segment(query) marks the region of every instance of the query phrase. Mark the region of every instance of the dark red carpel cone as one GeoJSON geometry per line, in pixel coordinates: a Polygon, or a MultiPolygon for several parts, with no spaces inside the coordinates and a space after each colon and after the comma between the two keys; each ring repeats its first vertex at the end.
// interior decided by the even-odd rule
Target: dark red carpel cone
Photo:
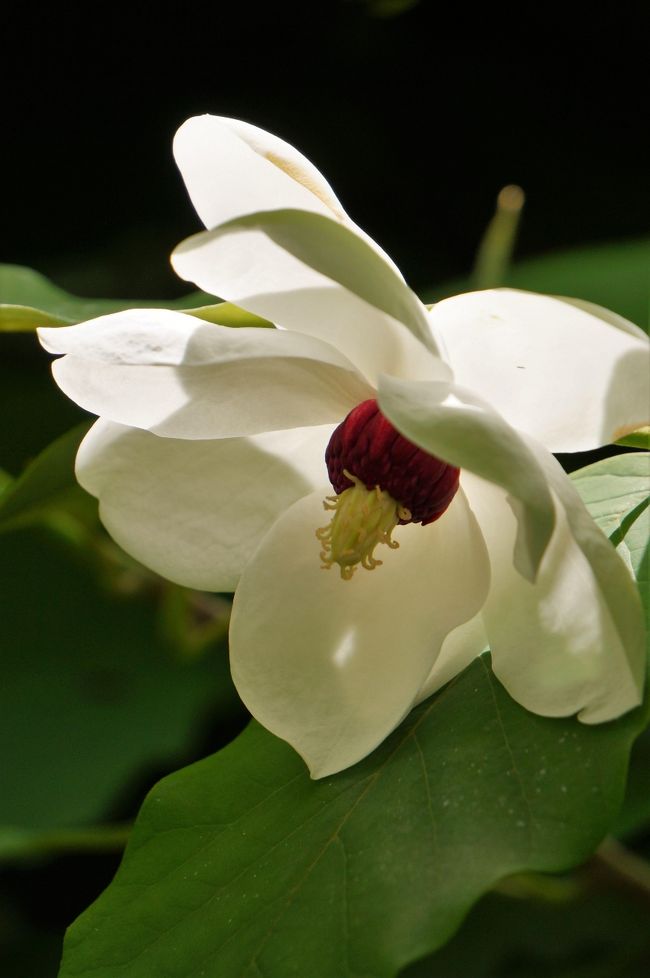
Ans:
{"type": "Polygon", "coordinates": [[[369,490],[378,486],[389,493],[394,500],[410,511],[412,519],[399,521],[429,524],[439,518],[449,506],[459,486],[459,469],[427,453],[402,436],[382,414],[375,399],[369,399],[357,405],[332,434],[325,455],[329,476],[335,492],[339,494],[354,484],[343,474],[346,470],[364,483],[369,490]]]}

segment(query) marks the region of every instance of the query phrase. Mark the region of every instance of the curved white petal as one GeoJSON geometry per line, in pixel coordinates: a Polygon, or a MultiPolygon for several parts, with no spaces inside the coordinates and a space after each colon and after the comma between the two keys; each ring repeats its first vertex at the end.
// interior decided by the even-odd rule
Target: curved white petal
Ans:
{"type": "Polygon", "coordinates": [[[619,314],[600,305],[586,300],[569,296],[555,296],[555,298],[562,302],[571,304],[608,324],[641,340],[647,343],[648,337],[646,332],[638,326],[619,314]]]}
{"type": "MultiPolygon", "coordinates": [[[[379,373],[385,371],[415,379],[448,379],[451,373],[447,364],[420,341],[429,338],[425,308],[389,266],[362,244],[361,253],[367,260],[362,266],[359,260],[357,238],[330,221],[319,222],[337,237],[343,233],[343,241],[333,241],[329,250],[324,248],[320,229],[304,225],[303,212],[272,211],[265,216],[270,225],[267,230],[256,227],[225,227],[193,236],[180,244],[172,255],[172,264],[179,275],[205,289],[270,320],[286,330],[294,330],[327,341],[348,357],[371,384],[375,384],[379,373]],[[311,258],[322,266],[319,270],[272,238],[267,232],[276,233],[275,223],[285,217],[287,226],[293,231],[292,242],[301,239],[311,258]],[[350,289],[329,276],[342,270],[346,275],[350,289]],[[349,261],[341,251],[346,241],[350,251],[349,261]],[[291,214],[300,222],[298,229],[291,228],[291,214]],[[382,304],[388,295],[392,302],[390,308],[382,304]],[[354,291],[356,280],[366,286],[354,291]],[[311,254],[320,247],[320,256],[311,254]],[[338,262],[338,270],[328,267],[338,262]]],[[[255,215],[262,222],[265,215],[255,215]]]]}
{"type": "Polygon", "coordinates": [[[326,215],[346,224],[368,243],[397,271],[396,266],[380,247],[349,218],[328,182],[313,164],[293,146],[271,133],[240,120],[206,114],[187,119],[176,133],[173,146],[174,156],[195,209],[208,229],[248,213],[281,208],[296,208],[326,215]]]}
{"type": "Polygon", "coordinates": [[[481,611],[471,619],[455,628],[445,639],[436,662],[417,695],[416,703],[422,702],[464,670],[475,658],[489,648],[481,611]]]}
{"type": "Polygon", "coordinates": [[[647,423],[650,410],[650,356],[647,338],[630,323],[591,304],[520,291],[501,289],[462,294],[437,303],[429,313],[434,335],[442,338],[457,382],[472,389],[491,403],[509,423],[533,436],[553,452],[570,452],[590,449],[606,444],[647,423]]]}
{"type": "Polygon", "coordinates": [[[637,586],[622,559],[591,517],[574,485],[555,458],[532,440],[527,439],[545,473],[549,483],[563,510],[573,539],[588,563],[617,634],[620,647],[624,654],[627,668],[640,697],[643,686],[646,670],[647,649],[644,611],[637,586]]]}
{"type": "MultiPolygon", "coordinates": [[[[475,658],[488,649],[488,641],[481,610],[473,618],[458,626],[445,638],[438,658],[418,694],[416,702],[420,703],[436,692],[464,670],[475,658]]],[[[461,487],[466,479],[472,477],[461,471],[461,487]]],[[[471,499],[467,499],[471,509],[471,499]]]]}
{"type": "Polygon", "coordinates": [[[201,322],[189,316],[167,310],[128,310],[75,326],[40,330],[40,340],[49,351],[67,354],[51,366],[59,387],[74,401],[90,411],[118,423],[146,429],[166,437],[194,439],[232,437],[278,429],[340,421],[354,406],[375,393],[343,355],[323,341],[301,334],[268,329],[225,327],[201,322]]]}
{"type": "Polygon", "coordinates": [[[470,392],[454,384],[411,382],[385,376],[380,378],[378,400],[381,411],[404,436],[426,451],[462,469],[476,474],[505,489],[509,495],[508,500],[517,515],[519,527],[514,546],[514,562],[518,572],[531,580],[535,579],[541,559],[552,535],[555,519],[555,513],[546,475],[535,453],[520,434],[487,404],[470,392]]]}
{"type": "Polygon", "coordinates": [[[241,696],[255,717],[269,729],[292,744],[306,760],[313,777],[322,777],[351,765],[373,750],[396,726],[412,706],[449,630],[473,616],[484,601],[489,581],[488,564],[482,537],[461,490],[443,517],[429,526],[411,525],[396,528],[400,549],[377,548],[384,563],[372,572],[358,569],[351,580],[343,581],[335,571],[321,570],[315,530],[327,520],[318,493],[299,500],[274,524],[243,573],[234,601],[230,635],[232,675],[241,696]]]}
{"type": "Polygon", "coordinates": [[[204,114],[186,120],[176,133],[174,141],[174,156],[195,209],[206,227],[213,227],[244,213],[276,207],[297,207],[330,214],[340,219],[346,218],[343,209],[330,186],[314,165],[289,144],[273,135],[243,121],[204,114]]]}
{"type": "MultiPolygon", "coordinates": [[[[516,521],[502,489],[465,473],[463,483],[488,545],[492,575],[490,593],[482,614],[491,649],[494,672],[512,696],[527,709],[546,716],[565,716],[577,713],[583,722],[597,723],[612,719],[641,703],[644,670],[643,625],[638,594],[626,568],[609,542],[573,500],[568,510],[555,493],[557,515],[555,531],[534,584],[523,579],[513,568],[511,555],[516,531],[516,521]]],[[[565,475],[557,473],[554,484],[567,483],[565,498],[572,500],[573,489],[565,475]]]]}
{"type": "Polygon", "coordinates": [[[203,590],[233,591],[242,569],[272,523],[290,505],[327,479],[323,455],[333,429],[330,425],[264,433],[247,438],[192,441],[158,437],[148,432],[98,420],[79,448],[76,466],[78,480],[85,489],[99,499],[101,519],[117,543],[142,563],[175,583],[203,590]]]}
{"type": "MultiPolygon", "coordinates": [[[[184,241],[171,256],[176,273],[211,293],[226,298],[247,310],[259,313],[284,328],[307,332],[328,340],[345,352],[373,384],[392,353],[396,372],[402,372],[401,360],[409,361],[405,374],[421,379],[448,377],[449,373],[431,357],[426,371],[422,365],[426,357],[401,324],[373,309],[355,295],[298,259],[259,231],[220,233],[208,232],[184,241]]],[[[174,144],[175,157],[197,210],[209,230],[259,212],[298,211],[330,220],[383,259],[387,274],[402,282],[400,272],[382,249],[348,218],[326,180],[304,156],[278,137],[238,120],[205,115],[187,120],[177,133],[174,144]]],[[[425,344],[431,343],[422,310],[418,305],[416,333],[425,344]]],[[[403,285],[405,295],[411,295],[403,285]]]]}

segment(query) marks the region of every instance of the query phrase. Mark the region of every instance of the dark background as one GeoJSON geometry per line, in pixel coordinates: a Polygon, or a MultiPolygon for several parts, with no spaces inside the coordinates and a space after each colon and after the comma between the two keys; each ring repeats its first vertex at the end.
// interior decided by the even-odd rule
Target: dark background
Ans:
{"type": "Polygon", "coordinates": [[[521,255],[646,233],[650,213],[642,62],[602,30],[599,42],[588,34],[560,45],[529,22],[520,37],[507,38],[505,17],[472,34],[476,13],[459,8],[457,25],[443,25],[440,5],[423,1],[394,16],[377,16],[381,4],[351,0],[299,4],[214,4],[202,10],[190,4],[144,6],[135,3],[122,15],[117,8],[93,7],[92,20],[54,8],[35,13],[10,10],[4,16],[5,125],[1,260],[30,264],[81,294],[172,297],[187,289],[167,267],[170,248],[199,226],[170,154],[174,129],[189,115],[206,112],[239,117],[280,134],[307,154],[326,175],[354,219],[384,245],[417,289],[467,272],[499,188],[511,181],[524,186],[528,201],[517,254],[521,255]]]}

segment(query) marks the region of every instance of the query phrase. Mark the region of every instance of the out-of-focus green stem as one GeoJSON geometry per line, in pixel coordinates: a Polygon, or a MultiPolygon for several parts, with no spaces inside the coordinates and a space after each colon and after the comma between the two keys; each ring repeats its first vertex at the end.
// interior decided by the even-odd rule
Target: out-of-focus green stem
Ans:
{"type": "Polygon", "coordinates": [[[37,859],[68,853],[92,853],[120,851],[126,846],[132,827],[131,822],[112,825],[99,825],[86,828],[34,831],[4,828],[0,829],[0,862],[37,859]]]}
{"type": "Polygon", "coordinates": [[[472,275],[472,284],[475,289],[481,289],[497,287],[503,284],[510,264],[516,240],[521,214],[525,201],[524,191],[518,185],[508,185],[501,190],[497,198],[495,214],[488,225],[479,246],[472,275]]]}

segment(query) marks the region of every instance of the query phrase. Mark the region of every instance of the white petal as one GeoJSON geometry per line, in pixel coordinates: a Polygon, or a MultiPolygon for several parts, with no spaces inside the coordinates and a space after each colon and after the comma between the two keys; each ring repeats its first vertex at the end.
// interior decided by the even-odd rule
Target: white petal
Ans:
{"type": "Polygon", "coordinates": [[[534,436],[553,452],[570,452],[590,449],[613,441],[647,422],[650,414],[650,358],[647,338],[630,323],[592,304],[505,289],[470,293],[442,300],[429,312],[434,335],[442,338],[457,382],[476,391],[496,408],[510,424],[534,436]]]}
{"type": "Polygon", "coordinates": [[[311,209],[340,218],[345,216],[341,205],[330,186],[313,164],[286,142],[263,130],[241,121],[209,115],[191,117],[177,131],[174,141],[174,155],[195,208],[206,227],[210,228],[247,212],[283,207],[311,209]]]}
{"type": "Polygon", "coordinates": [[[53,364],[53,374],[60,388],[83,408],[118,423],[144,428],[162,436],[193,439],[231,437],[278,429],[339,421],[357,404],[374,393],[344,356],[323,341],[296,333],[267,329],[225,327],[201,322],[189,316],[165,310],[128,310],[75,326],[42,330],[39,335],[47,350],[68,354],[53,364]]]}
{"type": "Polygon", "coordinates": [[[264,433],[249,438],[191,441],[162,438],[137,429],[123,427],[100,419],[82,442],[77,458],[77,476],[83,488],[100,499],[100,516],[111,535],[132,556],[167,579],[189,587],[217,591],[233,591],[243,567],[272,523],[288,506],[327,479],[324,454],[332,429],[330,425],[264,433]]]}
{"type": "Polygon", "coordinates": [[[561,471],[554,478],[555,484],[566,483],[565,496],[571,503],[569,511],[555,495],[557,515],[555,532],[543,559],[537,581],[532,585],[514,571],[511,556],[517,524],[502,489],[466,474],[462,481],[488,544],[492,574],[490,594],[482,613],[491,649],[494,672],[512,696],[527,709],[546,716],[565,716],[577,713],[583,722],[596,723],[612,719],[640,703],[644,671],[643,625],[638,594],[627,570],[606,538],[573,499],[573,487],[561,471]]]}
{"type": "Polygon", "coordinates": [[[275,523],[244,571],[236,594],[231,623],[231,662],[233,677],[242,698],[255,717],[273,732],[290,742],[305,759],[314,778],[339,771],[364,757],[390,733],[410,709],[450,629],[473,616],[483,603],[490,577],[483,540],[461,490],[443,517],[429,526],[411,525],[398,527],[394,535],[401,547],[395,551],[380,546],[375,554],[385,562],[373,571],[358,569],[351,580],[343,581],[335,571],[321,570],[315,530],[326,521],[318,493],[300,500],[275,523]]]}
{"type": "MultiPolygon", "coordinates": [[[[78,324],[65,327],[42,327],[37,330],[40,342],[45,349],[54,354],[70,354],[85,359],[117,364],[171,365],[203,366],[229,359],[236,359],[251,347],[259,345],[259,349],[268,355],[274,343],[273,330],[247,327],[229,327],[206,322],[186,313],[165,309],[132,308],[101,316],[78,324]]],[[[332,356],[337,363],[335,351],[321,347],[325,360],[332,356]]]]}
{"type": "MultiPolygon", "coordinates": [[[[599,592],[616,631],[619,646],[625,658],[624,668],[630,675],[639,700],[640,699],[646,674],[647,654],[644,610],[637,586],[620,556],[592,519],[575,487],[555,458],[532,440],[528,439],[564,512],[573,539],[586,559],[597,583],[599,592]]],[[[588,722],[600,722],[590,715],[581,717],[588,722]]]]}
{"type": "MultiPolygon", "coordinates": [[[[448,379],[451,374],[448,366],[438,358],[436,349],[428,350],[420,339],[429,341],[425,309],[390,266],[361,243],[361,250],[367,260],[362,267],[357,253],[360,237],[330,221],[320,222],[333,233],[344,237],[320,254],[320,270],[290,252],[260,228],[231,227],[195,235],[179,245],[172,256],[172,264],[179,275],[205,289],[270,320],[286,330],[296,330],[331,343],[351,360],[371,384],[375,384],[380,372],[388,371],[396,375],[421,379],[448,379]],[[330,277],[330,264],[336,262],[349,274],[349,288],[330,277]],[[381,303],[387,292],[394,301],[395,316],[381,303]],[[354,292],[355,280],[371,285],[354,292]],[[350,251],[349,261],[341,251],[345,241],[350,251]],[[379,305],[371,303],[376,294],[379,305]]],[[[311,251],[314,243],[322,248],[322,236],[317,228],[307,226],[294,235],[311,251]]],[[[287,212],[274,211],[267,215],[269,221],[282,218],[287,212]]],[[[290,212],[299,218],[302,212],[290,212]]],[[[255,215],[262,222],[265,215],[255,215]]]]}
{"type": "MultiPolygon", "coordinates": [[[[449,377],[449,371],[424,371],[421,352],[400,323],[371,311],[355,296],[295,258],[260,232],[249,232],[245,237],[197,235],[178,246],[171,260],[178,274],[209,292],[234,302],[250,311],[259,313],[282,327],[321,336],[345,352],[373,384],[392,354],[396,373],[401,371],[400,360],[407,359],[416,378],[449,377]],[[370,318],[373,329],[354,325],[370,318]],[[322,296],[325,290],[337,292],[336,296],[322,296]],[[372,348],[383,350],[377,358],[372,348]]],[[[278,137],[237,120],[207,115],[190,119],[178,130],[174,145],[175,157],[199,215],[210,229],[261,211],[298,210],[333,220],[383,259],[389,273],[401,280],[400,272],[382,249],[348,218],[326,180],[304,156],[278,137]]],[[[426,325],[419,336],[425,344],[431,341],[426,325]]]]}
{"type": "Polygon", "coordinates": [[[422,702],[464,670],[473,660],[489,648],[481,611],[473,618],[457,627],[445,638],[439,655],[432,669],[417,696],[416,703],[422,702]]]}
{"type": "Polygon", "coordinates": [[[396,266],[380,247],[348,217],[328,182],[313,164],[293,146],[273,134],[240,120],[209,115],[190,117],[177,131],[174,141],[174,156],[195,209],[207,228],[211,228],[248,213],[283,208],[297,208],[329,216],[351,228],[361,237],[397,271],[396,266]]]}
{"type": "Polygon", "coordinates": [[[608,324],[641,340],[647,342],[648,337],[646,332],[638,326],[617,313],[604,307],[590,301],[568,296],[556,296],[555,298],[562,302],[571,304],[608,324]]]}
{"type": "Polygon", "coordinates": [[[534,452],[518,433],[486,403],[461,387],[449,384],[408,382],[390,377],[382,377],[379,384],[378,401],[382,412],[404,436],[431,454],[499,485],[509,493],[509,503],[515,510],[520,525],[514,548],[514,562],[518,572],[533,581],[553,531],[555,514],[546,476],[534,452]]]}

